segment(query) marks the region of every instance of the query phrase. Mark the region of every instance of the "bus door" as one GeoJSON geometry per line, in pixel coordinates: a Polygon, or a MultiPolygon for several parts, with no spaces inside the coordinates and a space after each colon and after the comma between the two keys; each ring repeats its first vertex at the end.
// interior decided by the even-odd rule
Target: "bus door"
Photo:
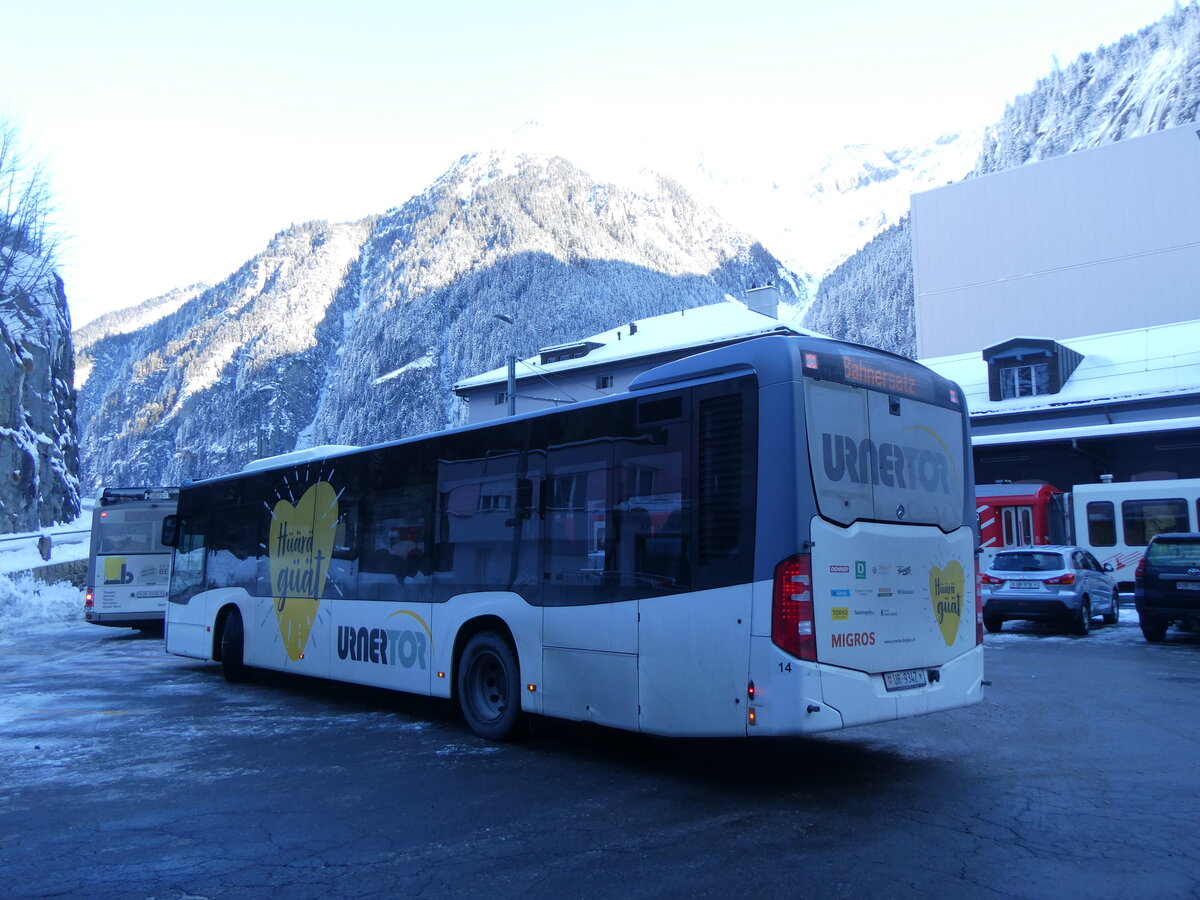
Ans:
{"type": "MultiPolygon", "coordinates": [[[[638,630],[636,601],[620,601],[613,548],[612,493],[613,440],[609,436],[573,442],[572,426],[582,426],[581,416],[612,415],[609,407],[561,417],[562,430],[548,448],[543,510],[545,543],[543,629],[543,705],[547,714],[637,730],[638,722],[638,630]]],[[[592,434],[610,435],[610,430],[591,423],[592,434]]]]}

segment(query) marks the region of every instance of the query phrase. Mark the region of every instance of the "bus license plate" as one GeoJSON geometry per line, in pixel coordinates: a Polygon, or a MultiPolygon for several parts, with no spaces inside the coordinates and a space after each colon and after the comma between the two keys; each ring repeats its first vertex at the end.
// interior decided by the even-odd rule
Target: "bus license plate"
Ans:
{"type": "Polygon", "coordinates": [[[925,687],[927,683],[926,669],[912,669],[900,671],[883,673],[886,691],[894,691],[925,687]]]}

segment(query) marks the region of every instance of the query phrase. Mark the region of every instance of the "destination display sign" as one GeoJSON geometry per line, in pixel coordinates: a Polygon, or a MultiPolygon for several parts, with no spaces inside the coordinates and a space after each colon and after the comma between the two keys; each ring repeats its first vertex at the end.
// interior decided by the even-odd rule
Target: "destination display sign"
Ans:
{"type": "Polygon", "coordinates": [[[957,388],[949,387],[927,369],[911,361],[858,352],[848,347],[839,347],[831,353],[803,349],[803,371],[807,376],[859,386],[933,403],[958,407],[960,403],[957,388]]]}

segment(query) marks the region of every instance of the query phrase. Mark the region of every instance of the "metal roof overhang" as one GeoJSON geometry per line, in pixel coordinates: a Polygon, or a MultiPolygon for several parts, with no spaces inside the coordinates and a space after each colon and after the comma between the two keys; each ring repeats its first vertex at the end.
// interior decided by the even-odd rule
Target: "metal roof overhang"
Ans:
{"type": "Polygon", "coordinates": [[[1119,423],[1112,423],[996,434],[972,434],[971,441],[973,446],[991,446],[1035,443],[1088,438],[1114,437],[1166,432],[1200,428],[1200,416],[1169,419],[1119,423]]]}

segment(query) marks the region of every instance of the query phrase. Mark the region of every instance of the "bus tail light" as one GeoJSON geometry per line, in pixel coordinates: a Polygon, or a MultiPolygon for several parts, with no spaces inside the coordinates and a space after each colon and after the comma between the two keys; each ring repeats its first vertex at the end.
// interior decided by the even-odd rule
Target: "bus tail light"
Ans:
{"type": "Polygon", "coordinates": [[[982,645],[984,638],[982,583],[1003,583],[1001,579],[995,579],[985,574],[981,574],[978,555],[975,559],[975,593],[976,623],[975,632],[976,646],[982,645]]]}
{"type": "Polygon", "coordinates": [[[84,600],[84,604],[85,610],[92,610],[94,607],[94,591],[90,588],[85,591],[84,600]]]}
{"type": "Polygon", "coordinates": [[[774,578],[772,613],[772,642],[781,649],[803,660],[816,661],[816,648],[810,554],[797,554],[786,559],[777,565],[774,578]]]}

